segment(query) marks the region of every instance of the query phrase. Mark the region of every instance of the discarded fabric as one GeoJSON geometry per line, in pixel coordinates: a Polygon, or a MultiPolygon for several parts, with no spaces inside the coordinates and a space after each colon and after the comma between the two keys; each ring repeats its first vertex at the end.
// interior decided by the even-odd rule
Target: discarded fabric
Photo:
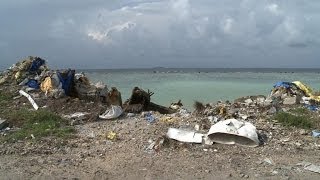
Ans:
{"type": "Polygon", "coordinates": [[[57,72],[57,74],[61,83],[62,83],[62,88],[65,92],[65,93],[68,97],[70,94],[72,84],[74,79],[74,75],[75,71],[70,69],[65,73],[57,72]]]}
{"type": "Polygon", "coordinates": [[[34,72],[38,70],[41,66],[45,64],[45,60],[42,59],[38,57],[36,57],[35,60],[34,59],[30,67],[29,72],[34,72]]]}
{"type": "Polygon", "coordinates": [[[259,145],[258,135],[257,134],[255,126],[248,122],[236,120],[237,119],[229,119],[227,120],[218,122],[212,126],[211,127],[209,131],[208,136],[212,141],[223,144],[235,144],[252,147],[255,147],[259,145]]]}
{"type": "Polygon", "coordinates": [[[37,89],[41,88],[40,87],[37,81],[33,79],[31,79],[24,85],[26,85],[31,88],[37,89]]]}
{"type": "Polygon", "coordinates": [[[111,106],[111,109],[105,110],[107,111],[103,114],[98,116],[100,117],[99,118],[103,119],[107,119],[108,120],[117,118],[122,115],[123,111],[121,107],[119,106],[111,106]]]}

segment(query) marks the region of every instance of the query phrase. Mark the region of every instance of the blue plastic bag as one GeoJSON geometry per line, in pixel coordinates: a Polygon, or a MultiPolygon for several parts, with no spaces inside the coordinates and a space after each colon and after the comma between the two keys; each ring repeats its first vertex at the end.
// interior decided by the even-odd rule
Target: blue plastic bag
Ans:
{"type": "Polygon", "coordinates": [[[69,69],[67,74],[66,77],[63,77],[62,74],[63,73],[57,72],[57,76],[58,76],[60,81],[62,84],[62,88],[65,92],[65,93],[68,97],[70,94],[72,84],[74,80],[74,71],[73,71],[69,69]]]}
{"type": "Polygon", "coordinates": [[[28,85],[26,86],[36,89],[40,89],[40,87],[37,81],[38,80],[31,79],[24,85],[28,85]]]}
{"type": "Polygon", "coordinates": [[[32,63],[29,69],[29,72],[33,72],[37,71],[40,67],[41,66],[44,64],[45,64],[45,60],[41,59],[42,58],[37,57],[32,63]]]}
{"type": "Polygon", "coordinates": [[[148,112],[145,116],[145,119],[150,123],[154,122],[156,119],[152,114],[153,113],[148,112]]]}
{"type": "Polygon", "coordinates": [[[273,87],[275,88],[279,87],[283,87],[288,88],[292,87],[293,84],[290,82],[277,82],[273,87]]]}

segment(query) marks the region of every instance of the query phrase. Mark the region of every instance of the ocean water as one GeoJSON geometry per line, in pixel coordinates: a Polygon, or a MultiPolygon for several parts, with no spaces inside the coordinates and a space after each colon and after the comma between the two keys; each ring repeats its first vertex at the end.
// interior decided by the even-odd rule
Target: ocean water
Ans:
{"type": "Polygon", "coordinates": [[[123,101],[129,98],[133,87],[137,86],[155,93],[151,98],[153,102],[166,106],[181,99],[185,107],[191,109],[195,100],[206,103],[215,102],[219,100],[233,100],[239,97],[251,95],[268,95],[274,84],[279,81],[288,81],[290,82],[298,80],[303,82],[310,86],[315,90],[320,90],[320,70],[314,69],[287,69],[283,70],[275,69],[167,69],[162,68],[158,69],[141,69],[119,70],[83,70],[92,82],[96,83],[100,81],[104,83],[109,87],[116,87],[121,92],[123,101]]]}

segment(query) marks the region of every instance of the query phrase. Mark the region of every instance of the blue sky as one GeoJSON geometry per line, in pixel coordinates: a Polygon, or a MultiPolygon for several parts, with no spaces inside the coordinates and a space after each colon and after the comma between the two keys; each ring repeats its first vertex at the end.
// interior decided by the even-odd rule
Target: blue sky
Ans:
{"type": "Polygon", "coordinates": [[[18,0],[0,0],[0,49],[1,69],[8,67],[18,60],[30,55],[39,56],[47,59],[50,66],[54,68],[129,68],[162,66],[167,67],[305,67],[316,68],[320,67],[319,51],[320,47],[320,0],[223,0],[99,0],[18,0]]]}

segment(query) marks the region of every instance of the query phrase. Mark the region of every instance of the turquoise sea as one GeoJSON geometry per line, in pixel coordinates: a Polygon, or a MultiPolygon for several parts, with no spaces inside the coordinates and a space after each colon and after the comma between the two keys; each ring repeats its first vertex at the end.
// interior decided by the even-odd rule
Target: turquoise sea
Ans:
{"type": "Polygon", "coordinates": [[[117,87],[122,94],[123,101],[130,97],[132,88],[137,86],[155,93],[151,98],[153,102],[166,106],[169,106],[171,102],[175,102],[181,99],[185,107],[191,109],[194,101],[197,100],[206,103],[215,102],[219,100],[233,100],[236,98],[249,95],[268,95],[274,84],[279,81],[288,81],[290,82],[298,80],[310,85],[315,90],[320,90],[320,69],[177,69],[158,68],[154,69],[139,69],[117,70],[83,70],[91,81],[95,83],[101,81],[109,87],[117,87]]]}

